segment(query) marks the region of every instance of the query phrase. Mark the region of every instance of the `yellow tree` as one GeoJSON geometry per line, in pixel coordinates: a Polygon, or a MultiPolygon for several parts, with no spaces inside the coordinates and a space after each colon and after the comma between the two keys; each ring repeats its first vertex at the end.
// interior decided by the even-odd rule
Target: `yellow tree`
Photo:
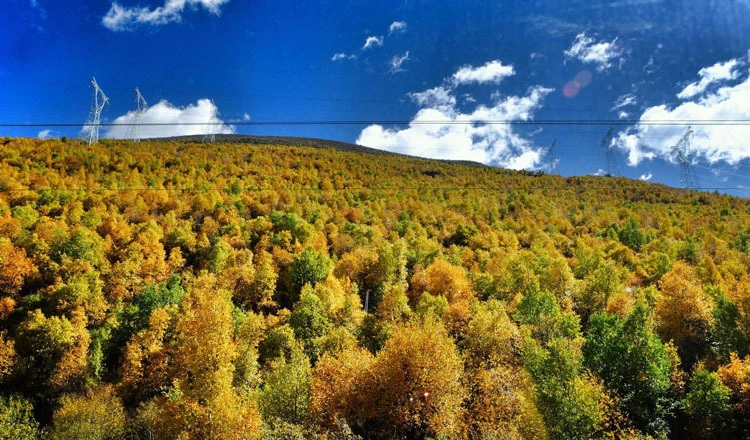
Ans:
{"type": "Polygon", "coordinates": [[[436,296],[441,295],[448,299],[449,303],[470,300],[474,299],[474,293],[470,282],[465,271],[462,267],[454,265],[444,260],[437,260],[425,269],[416,270],[411,280],[410,299],[413,303],[417,302],[421,294],[426,291],[436,296]]]}
{"type": "Polygon", "coordinates": [[[462,431],[463,405],[467,393],[461,383],[463,367],[459,353],[448,333],[437,320],[427,320],[422,324],[407,324],[396,328],[369,370],[364,387],[368,396],[359,408],[359,416],[366,430],[382,438],[420,438],[444,436],[449,437],[459,436],[462,431]]]}
{"type": "Polygon", "coordinates": [[[237,347],[233,337],[232,306],[229,292],[217,289],[215,277],[208,275],[197,279],[192,289],[181,302],[176,328],[175,350],[172,369],[173,384],[169,395],[156,398],[151,409],[151,420],[158,425],[151,427],[159,438],[169,438],[175,436],[200,439],[231,439],[252,438],[257,436],[261,425],[260,415],[254,402],[241,399],[232,386],[234,371],[233,362],[237,356],[237,347]],[[163,424],[159,419],[172,421],[163,424]]]}
{"type": "Polygon", "coordinates": [[[166,340],[168,332],[174,325],[174,319],[175,311],[173,307],[155,309],[149,318],[148,327],[135,334],[127,344],[124,350],[121,371],[122,380],[119,385],[126,402],[133,400],[137,402],[145,400],[168,388],[170,375],[168,367],[172,351],[170,341],[166,340]]]}
{"type": "Polygon", "coordinates": [[[6,338],[6,332],[2,331],[0,334],[0,384],[8,377],[9,377],[13,370],[17,360],[17,356],[14,345],[14,340],[6,338]]]}
{"type": "Polygon", "coordinates": [[[337,431],[341,419],[351,426],[358,424],[362,406],[366,404],[370,396],[365,386],[367,382],[367,375],[375,359],[369,351],[355,347],[333,355],[324,355],[318,362],[313,371],[311,390],[310,419],[325,431],[337,431]]]}
{"type": "Polygon", "coordinates": [[[15,297],[23,286],[26,279],[37,273],[37,269],[32,260],[28,258],[24,249],[16,248],[10,241],[5,238],[0,238],[0,297],[4,296],[15,297]]]}
{"type": "Polygon", "coordinates": [[[85,395],[76,395],[64,396],[60,401],[60,407],[54,412],[52,424],[49,435],[50,439],[54,440],[63,439],[112,440],[124,438],[126,430],[126,418],[124,409],[119,399],[115,394],[110,386],[103,386],[85,395]]]}
{"type": "Polygon", "coordinates": [[[467,370],[464,377],[469,389],[469,396],[467,400],[469,432],[470,438],[497,438],[505,435],[514,438],[546,438],[546,429],[534,401],[531,381],[521,367],[519,352],[523,339],[515,323],[508,316],[502,303],[495,300],[484,303],[475,305],[471,319],[468,324],[465,338],[461,343],[462,353],[467,370]]]}
{"type": "Polygon", "coordinates": [[[696,274],[692,267],[685,262],[680,261],[674,264],[673,270],[663,276],[659,284],[660,294],[657,298],[655,306],[655,315],[657,319],[657,329],[661,337],[666,341],[673,340],[687,370],[708,348],[708,335],[713,322],[712,312],[714,304],[713,299],[704,291],[696,274]]]}

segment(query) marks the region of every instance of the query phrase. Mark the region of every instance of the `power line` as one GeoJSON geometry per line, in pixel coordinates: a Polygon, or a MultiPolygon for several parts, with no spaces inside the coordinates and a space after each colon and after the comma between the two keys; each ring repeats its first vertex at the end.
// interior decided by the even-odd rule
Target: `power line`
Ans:
{"type": "MultiPolygon", "coordinates": [[[[135,125],[142,126],[192,126],[221,125],[251,126],[336,125],[497,125],[516,125],[535,126],[539,125],[562,126],[689,126],[750,126],[750,119],[718,120],[651,120],[647,121],[635,120],[556,120],[550,119],[538,120],[495,119],[497,120],[452,120],[448,121],[440,120],[321,120],[255,121],[234,120],[206,122],[141,122],[135,125]]],[[[79,123],[6,122],[0,123],[0,127],[88,127],[95,124],[88,122],[83,124],[79,123]]],[[[134,125],[132,122],[118,123],[111,123],[101,122],[97,125],[112,127],[134,125]]]]}

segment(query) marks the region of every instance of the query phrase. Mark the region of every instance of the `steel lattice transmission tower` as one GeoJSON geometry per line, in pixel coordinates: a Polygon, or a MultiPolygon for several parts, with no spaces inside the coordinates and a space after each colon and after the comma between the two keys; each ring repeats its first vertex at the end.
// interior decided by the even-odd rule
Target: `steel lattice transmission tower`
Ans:
{"type": "Polygon", "coordinates": [[[99,130],[101,113],[105,105],[109,104],[109,100],[97,83],[95,78],[92,76],[91,84],[94,90],[91,109],[87,121],[84,125],[83,132],[81,136],[81,142],[90,145],[97,144],[99,137],[99,130]]]}
{"type": "Polygon", "coordinates": [[[206,131],[203,138],[203,142],[215,143],[215,136],[214,121],[217,120],[217,108],[214,103],[213,98],[211,101],[211,109],[208,124],[206,128],[206,131]]]}
{"type": "Polygon", "coordinates": [[[135,89],[136,96],[134,113],[128,135],[128,138],[134,142],[138,142],[141,140],[140,135],[140,126],[142,114],[145,112],[148,107],[148,105],[145,99],[137,87],[135,89]]]}
{"type": "Polygon", "coordinates": [[[613,134],[614,128],[610,127],[606,135],[602,140],[601,145],[605,152],[606,174],[609,176],[615,177],[619,175],[619,169],[616,158],[614,150],[614,143],[613,134]]]}
{"type": "Polygon", "coordinates": [[[690,156],[690,148],[694,133],[690,126],[687,131],[679,141],[672,147],[671,152],[673,156],[680,165],[681,186],[685,189],[698,189],[699,185],[698,180],[693,168],[690,156]]]}
{"type": "Polygon", "coordinates": [[[547,153],[548,167],[548,172],[550,175],[557,174],[557,169],[558,161],[556,151],[557,138],[554,138],[549,148],[547,153]]]}

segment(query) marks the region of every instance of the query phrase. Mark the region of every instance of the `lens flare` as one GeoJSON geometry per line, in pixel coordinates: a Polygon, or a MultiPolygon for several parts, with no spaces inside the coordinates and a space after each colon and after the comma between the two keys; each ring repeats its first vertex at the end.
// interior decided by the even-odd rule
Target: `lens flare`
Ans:
{"type": "Polygon", "coordinates": [[[575,81],[569,81],[564,87],[562,91],[564,96],[567,98],[572,98],[576,96],[580,90],[580,85],[575,81]]]}

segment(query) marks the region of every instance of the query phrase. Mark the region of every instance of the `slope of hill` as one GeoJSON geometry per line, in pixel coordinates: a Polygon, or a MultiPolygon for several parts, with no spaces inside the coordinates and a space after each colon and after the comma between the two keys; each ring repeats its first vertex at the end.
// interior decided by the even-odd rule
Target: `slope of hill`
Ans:
{"type": "Polygon", "coordinates": [[[90,147],[58,140],[0,139],[0,428],[14,438],[34,438],[44,432],[53,438],[497,438],[746,437],[750,432],[750,275],[750,201],[725,195],[688,192],[645,182],[589,176],[569,178],[401,156],[353,146],[295,139],[231,137],[211,146],[185,138],[145,142],[105,141],[90,147]]]}

